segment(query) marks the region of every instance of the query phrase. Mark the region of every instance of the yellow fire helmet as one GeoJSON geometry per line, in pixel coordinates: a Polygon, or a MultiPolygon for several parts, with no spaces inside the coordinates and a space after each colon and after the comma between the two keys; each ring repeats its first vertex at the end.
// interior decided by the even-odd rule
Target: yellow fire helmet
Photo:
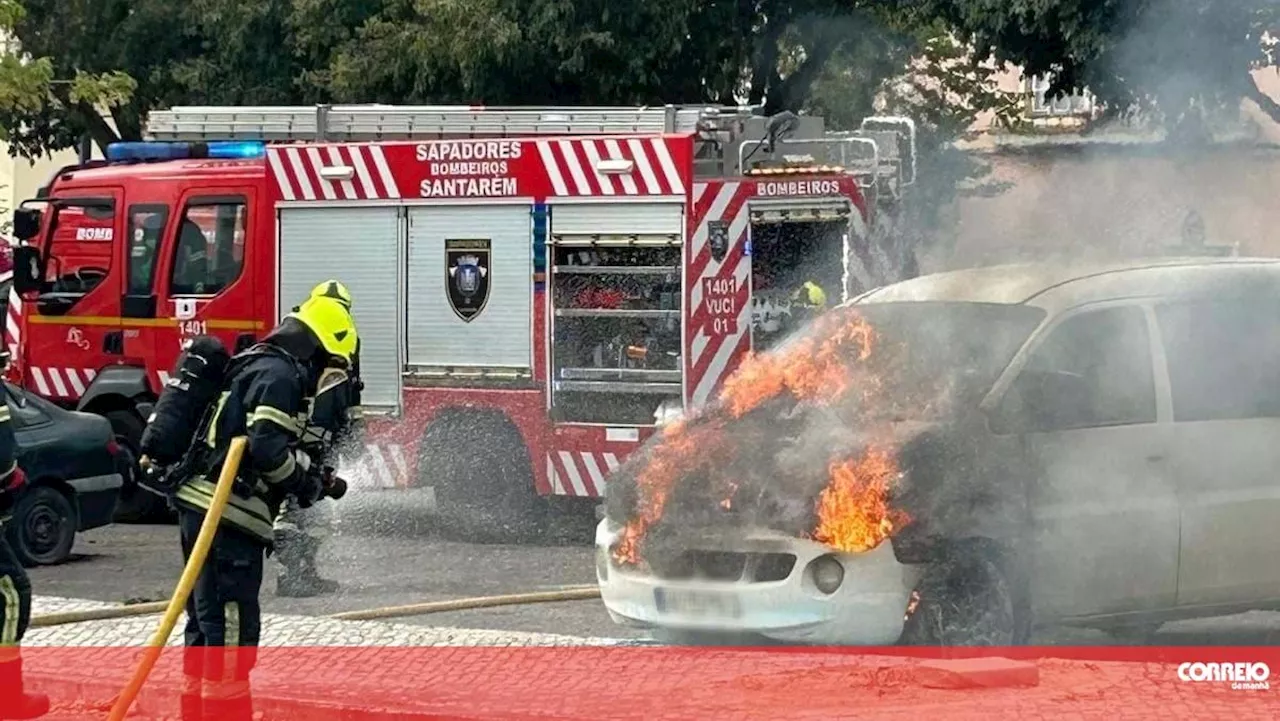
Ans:
{"type": "Polygon", "coordinates": [[[285,316],[297,319],[309,328],[317,336],[325,350],[332,355],[341,359],[350,367],[358,341],[354,320],[341,301],[325,297],[310,299],[295,311],[285,316]]]}
{"type": "Polygon", "coordinates": [[[352,307],[353,302],[352,297],[347,287],[339,281],[335,279],[331,279],[322,282],[313,288],[310,293],[309,298],[313,299],[318,298],[330,298],[336,300],[345,308],[349,311],[352,307]]]}

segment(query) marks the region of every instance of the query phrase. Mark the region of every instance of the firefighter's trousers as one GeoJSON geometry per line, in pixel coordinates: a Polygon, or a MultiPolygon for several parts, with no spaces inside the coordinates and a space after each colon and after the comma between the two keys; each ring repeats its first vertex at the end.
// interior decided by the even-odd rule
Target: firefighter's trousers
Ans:
{"type": "MultiPolygon", "coordinates": [[[[184,673],[186,680],[182,702],[183,719],[252,719],[252,708],[249,675],[257,659],[256,652],[260,637],[261,617],[259,596],[263,578],[266,548],[263,543],[224,524],[220,526],[186,605],[187,621],[185,632],[184,673]]],[[[203,511],[181,508],[179,522],[184,561],[189,558],[204,519],[203,511]]]]}
{"type": "Polygon", "coordinates": [[[19,652],[19,646],[30,621],[32,591],[28,576],[7,542],[2,524],[0,524],[0,699],[16,698],[22,694],[22,662],[19,652]]]}
{"type": "Polygon", "coordinates": [[[310,580],[319,578],[316,560],[321,545],[329,534],[331,521],[328,504],[320,502],[304,509],[299,506],[291,495],[284,503],[274,525],[275,555],[281,564],[281,577],[298,580],[310,580]]]}

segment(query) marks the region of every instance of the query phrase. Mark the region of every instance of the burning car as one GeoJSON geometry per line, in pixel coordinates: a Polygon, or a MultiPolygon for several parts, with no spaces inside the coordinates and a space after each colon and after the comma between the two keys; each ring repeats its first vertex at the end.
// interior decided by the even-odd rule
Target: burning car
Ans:
{"type": "Polygon", "coordinates": [[[1026,642],[1035,623],[1070,622],[1125,632],[1150,632],[1165,620],[1268,606],[1280,595],[1280,556],[1268,534],[1280,521],[1280,498],[1271,475],[1280,453],[1280,261],[1255,259],[1169,259],[1084,267],[1034,264],[965,270],[922,277],[875,290],[832,310],[773,350],[753,357],[727,379],[713,403],[669,424],[610,477],[605,516],[596,530],[597,574],[603,600],[615,622],[649,629],[674,641],[707,633],[760,636],[786,642],[848,644],[1013,644],[1026,642]],[[1224,470],[1218,458],[1241,459],[1224,470]]]}

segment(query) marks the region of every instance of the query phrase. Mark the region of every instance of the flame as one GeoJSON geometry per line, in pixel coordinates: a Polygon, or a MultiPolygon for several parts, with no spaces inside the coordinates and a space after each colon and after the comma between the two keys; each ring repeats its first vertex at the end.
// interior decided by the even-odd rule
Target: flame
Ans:
{"type": "Polygon", "coordinates": [[[889,494],[900,473],[895,457],[886,449],[873,447],[859,458],[832,462],[829,467],[830,480],[816,502],[817,522],[812,538],[837,550],[848,553],[865,552],[877,546],[911,520],[906,514],[890,507],[889,494]]]}
{"type": "Polygon", "coordinates": [[[640,562],[639,551],[640,543],[648,528],[660,519],[670,494],[676,483],[698,463],[698,439],[706,433],[689,433],[686,420],[680,419],[669,424],[664,430],[661,442],[654,447],[653,453],[637,477],[638,494],[638,514],[626,524],[613,551],[614,560],[621,565],[636,565],[640,562]]]}
{"type": "MultiPolygon", "coordinates": [[[[690,426],[684,418],[667,426],[637,475],[637,511],[625,525],[611,554],[618,565],[641,565],[641,545],[648,530],[661,519],[675,485],[701,468],[728,467],[734,442],[725,432],[724,422],[737,418],[786,393],[801,403],[830,404],[843,400],[851,391],[860,394],[866,408],[879,407],[892,400],[879,397],[884,386],[874,372],[862,365],[871,358],[876,339],[873,327],[857,312],[835,311],[816,319],[814,328],[788,346],[764,355],[751,354],[725,382],[719,396],[720,404],[696,415],[700,423],[690,426]]],[[[889,506],[890,488],[900,475],[894,454],[875,446],[857,459],[837,459],[828,466],[829,478],[815,503],[817,519],[811,538],[841,551],[853,553],[873,549],[911,519],[889,506]]],[[[717,479],[721,509],[732,510],[741,479],[717,479]]]]}
{"type": "Polygon", "coordinates": [[[822,318],[815,332],[798,341],[784,352],[764,355],[749,354],[736,372],[726,379],[720,397],[733,417],[737,418],[785,392],[792,394],[799,401],[836,401],[849,390],[854,379],[847,366],[851,361],[864,362],[871,356],[874,333],[872,327],[860,316],[833,315],[822,318]]]}

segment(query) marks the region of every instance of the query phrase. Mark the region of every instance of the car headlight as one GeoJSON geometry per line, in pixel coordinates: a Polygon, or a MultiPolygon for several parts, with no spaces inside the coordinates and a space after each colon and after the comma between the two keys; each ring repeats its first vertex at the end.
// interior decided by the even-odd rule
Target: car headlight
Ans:
{"type": "Polygon", "coordinates": [[[821,592],[828,595],[834,593],[843,582],[844,570],[838,559],[831,555],[824,555],[811,562],[809,570],[816,588],[821,592]]]}

